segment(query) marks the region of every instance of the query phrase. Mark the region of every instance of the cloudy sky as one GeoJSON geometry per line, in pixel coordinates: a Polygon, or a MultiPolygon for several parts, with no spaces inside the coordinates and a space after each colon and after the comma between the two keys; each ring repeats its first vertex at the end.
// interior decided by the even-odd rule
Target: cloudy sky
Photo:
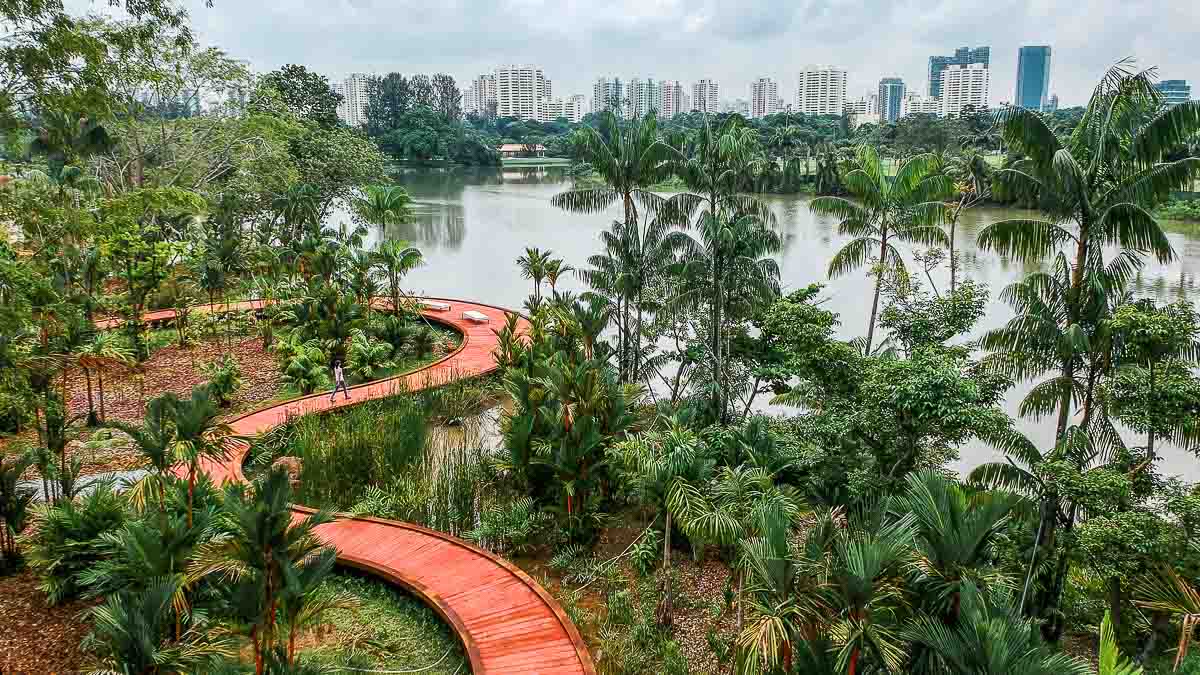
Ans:
{"type": "MultiPolygon", "coordinates": [[[[201,43],[216,45],[262,71],[297,62],[336,78],[350,72],[449,72],[462,82],[501,63],[537,64],[553,79],[555,96],[590,92],[591,82],[601,74],[690,81],[709,76],[720,82],[722,98],[745,97],[750,79],[769,75],[779,81],[783,99],[792,100],[797,68],[810,63],[835,64],[849,70],[849,93],[853,99],[876,86],[880,76],[901,76],[912,90],[924,88],[928,57],[965,45],[992,46],[991,100],[995,104],[1013,99],[1017,48],[1024,44],[1050,44],[1053,48],[1051,87],[1065,105],[1082,104],[1105,67],[1125,56],[1136,56],[1140,64],[1158,66],[1162,79],[1189,79],[1200,97],[1199,3],[1183,0],[593,0],[219,0],[207,9],[203,0],[185,0],[201,43]]],[[[78,6],[103,9],[106,0],[72,0],[78,6]]]]}

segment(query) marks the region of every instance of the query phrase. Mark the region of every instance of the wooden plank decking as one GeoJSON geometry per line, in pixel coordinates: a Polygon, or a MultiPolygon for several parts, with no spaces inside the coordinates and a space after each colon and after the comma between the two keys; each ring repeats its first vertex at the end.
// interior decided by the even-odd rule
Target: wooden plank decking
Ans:
{"type": "MultiPolygon", "coordinates": [[[[318,528],[318,533],[338,551],[339,563],[371,573],[409,590],[435,609],[460,637],[474,673],[595,674],[595,668],[579,632],[556,601],[542,587],[512,563],[455,537],[411,524],[374,518],[342,517],[318,528]]],[[[259,435],[298,415],[323,412],[382,397],[488,373],[497,367],[492,353],[497,343],[496,332],[504,326],[507,310],[482,304],[439,298],[425,298],[450,304],[449,311],[425,310],[427,318],[456,328],[464,337],[458,350],[415,372],[353,387],[349,402],[340,395],[331,403],[326,392],[285,401],[249,413],[229,422],[233,432],[241,437],[259,435]],[[486,324],[462,318],[470,310],[488,316],[486,324]]],[[[250,445],[238,441],[226,460],[205,462],[202,468],[217,483],[245,480],[242,464],[250,445]]],[[[249,301],[217,306],[217,311],[245,311],[259,308],[262,303],[249,301]]],[[[145,321],[165,321],[174,317],[174,310],[161,310],[144,314],[145,321]]],[[[314,510],[295,505],[294,518],[306,518],[314,510]]],[[[120,320],[97,322],[99,328],[114,328],[120,320]]],[[[199,306],[194,311],[207,312],[208,306],[199,306]]]]}

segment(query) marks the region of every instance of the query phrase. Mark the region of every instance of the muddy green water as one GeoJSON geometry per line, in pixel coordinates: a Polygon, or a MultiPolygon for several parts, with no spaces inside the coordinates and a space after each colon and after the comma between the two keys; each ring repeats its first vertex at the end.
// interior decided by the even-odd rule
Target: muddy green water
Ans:
{"type": "MultiPolygon", "coordinates": [[[[618,206],[603,214],[583,215],[565,213],[551,206],[550,197],[570,186],[560,169],[524,167],[483,171],[423,171],[400,174],[399,179],[416,200],[414,222],[372,234],[376,237],[403,238],[422,248],[428,264],[414,271],[407,279],[409,287],[423,294],[468,298],[510,307],[520,307],[530,289],[529,282],[521,277],[514,262],[526,246],[547,247],[576,267],[598,249],[598,234],[620,215],[618,206]]],[[[836,220],[811,215],[807,196],[768,196],[785,243],[779,256],[784,292],[818,281],[826,284],[827,306],[839,312],[845,337],[865,334],[873,282],[863,271],[832,280],[825,278],[828,261],[846,240],[836,233],[836,220]]],[[[976,209],[961,219],[958,238],[964,275],[990,286],[991,302],[973,337],[1010,319],[1011,311],[997,298],[1002,288],[1034,268],[976,250],[975,235],[985,224],[1029,213],[1003,209],[976,209]]],[[[1165,223],[1179,258],[1167,266],[1148,259],[1131,290],[1162,302],[1195,298],[1200,267],[1200,231],[1190,231],[1186,225],[1165,223]]],[[[1159,464],[1164,473],[1200,478],[1200,463],[1192,454],[1168,448],[1159,464]]],[[[961,449],[955,469],[967,470],[998,455],[988,447],[970,445],[961,449]]],[[[1019,421],[1020,428],[1043,447],[1053,438],[1050,422],[1019,421]]],[[[1006,405],[1012,415],[1030,384],[1020,383],[1009,392],[1006,405]]],[[[944,287],[946,274],[933,278],[944,287]]],[[[787,414],[787,408],[773,408],[771,412],[787,414]]]]}

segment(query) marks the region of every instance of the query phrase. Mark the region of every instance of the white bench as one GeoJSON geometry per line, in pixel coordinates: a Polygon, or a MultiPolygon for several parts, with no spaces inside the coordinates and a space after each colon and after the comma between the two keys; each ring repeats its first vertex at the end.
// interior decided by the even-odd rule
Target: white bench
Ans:
{"type": "Polygon", "coordinates": [[[468,320],[478,323],[487,323],[489,319],[486,315],[480,312],[472,310],[462,312],[462,318],[468,320]]]}
{"type": "Polygon", "coordinates": [[[427,300],[423,300],[418,303],[423,308],[436,311],[449,311],[450,307],[449,303],[427,300]]]}

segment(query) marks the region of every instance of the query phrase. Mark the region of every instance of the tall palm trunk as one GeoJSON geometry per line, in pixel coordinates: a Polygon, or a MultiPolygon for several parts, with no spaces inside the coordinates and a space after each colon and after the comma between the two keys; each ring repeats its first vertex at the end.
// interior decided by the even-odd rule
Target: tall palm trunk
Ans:
{"type": "Polygon", "coordinates": [[[868,356],[871,352],[871,348],[873,343],[873,336],[875,328],[884,270],[886,261],[888,234],[888,228],[886,222],[882,225],[881,234],[880,259],[880,267],[876,276],[876,281],[874,290],[869,322],[865,351],[868,356]]]}
{"type": "Polygon", "coordinates": [[[94,404],[91,372],[89,368],[83,369],[85,375],[87,392],[88,412],[87,422],[89,426],[97,426],[99,421],[96,415],[94,404]]]}
{"type": "Polygon", "coordinates": [[[103,375],[101,371],[97,371],[98,393],[100,415],[100,421],[106,421],[105,398],[103,379],[103,375]]]}

